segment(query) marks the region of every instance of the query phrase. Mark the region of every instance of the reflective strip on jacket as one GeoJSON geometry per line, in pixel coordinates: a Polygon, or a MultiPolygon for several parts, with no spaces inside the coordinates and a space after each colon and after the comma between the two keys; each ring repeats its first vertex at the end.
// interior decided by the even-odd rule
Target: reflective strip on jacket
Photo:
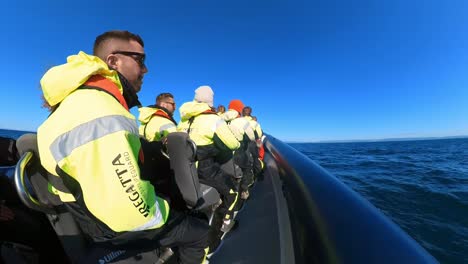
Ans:
{"type": "MultiPolygon", "coordinates": [[[[53,68],[46,73],[40,82],[46,98],[53,98],[52,104],[61,104],[38,129],[38,144],[42,165],[52,174],[56,176],[60,174],[65,183],[75,182],[79,185],[71,190],[76,201],[83,203],[92,215],[116,232],[141,230],[158,228],[164,224],[169,214],[169,208],[166,201],[156,196],[153,186],[149,182],[141,180],[138,159],[140,143],[135,117],[129,112],[111,95],[103,91],[88,89],[77,89],[92,75],[98,74],[112,81],[121,88],[117,73],[108,69],[106,64],[96,57],[81,52],[68,58],[68,63],[53,68]],[[73,80],[72,84],[66,81],[73,80]]],[[[61,199],[66,201],[67,197],[60,192],[61,199]]]]}

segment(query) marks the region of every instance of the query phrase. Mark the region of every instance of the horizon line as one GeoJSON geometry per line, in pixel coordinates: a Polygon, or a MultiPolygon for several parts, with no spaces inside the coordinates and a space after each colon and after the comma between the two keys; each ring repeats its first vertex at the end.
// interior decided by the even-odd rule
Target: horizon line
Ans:
{"type": "MultiPolygon", "coordinates": [[[[391,137],[387,138],[367,139],[333,139],[327,140],[329,139],[321,140],[281,140],[287,143],[344,143],[367,142],[379,142],[402,141],[406,141],[427,140],[450,139],[464,138],[468,138],[468,134],[464,135],[440,136],[424,136],[402,137],[391,137]]],[[[37,133],[37,131],[23,130],[7,128],[0,128],[0,129],[20,132],[33,133],[37,133]]],[[[276,138],[273,134],[272,136],[276,138]]],[[[265,133],[269,135],[271,134],[265,133]]]]}
{"type": "Polygon", "coordinates": [[[394,137],[390,138],[368,139],[347,139],[325,140],[284,140],[285,143],[345,143],[368,142],[381,142],[402,141],[406,141],[429,140],[452,139],[464,138],[468,138],[468,135],[455,135],[451,136],[435,136],[407,137],[394,137]]]}

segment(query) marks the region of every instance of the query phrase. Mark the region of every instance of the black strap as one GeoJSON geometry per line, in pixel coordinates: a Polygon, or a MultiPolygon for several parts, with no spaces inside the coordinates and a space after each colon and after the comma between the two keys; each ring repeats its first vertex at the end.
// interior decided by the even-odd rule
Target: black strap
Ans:
{"type": "Polygon", "coordinates": [[[48,174],[48,175],[47,179],[50,184],[56,189],[62,192],[66,193],[71,194],[70,190],[66,187],[61,177],[53,176],[55,175],[48,174]]]}
{"type": "MultiPolygon", "coordinates": [[[[191,127],[192,124],[196,116],[192,116],[189,120],[188,123],[189,121],[189,127],[187,131],[188,135],[190,133],[191,127]]],[[[216,113],[210,110],[206,110],[208,111],[203,112],[198,115],[197,116],[205,114],[212,114],[216,115],[216,113]]]]}
{"type": "Polygon", "coordinates": [[[134,88],[126,78],[119,72],[118,71],[119,78],[122,85],[123,91],[123,96],[125,100],[127,103],[129,109],[130,109],[135,106],[140,107],[141,107],[141,104],[139,100],[136,92],[134,88]]]}
{"type": "Polygon", "coordinates": [[[190,134],[191,126],[195,118],[195,116],[192,116],[189,120],[189,122],[188,120],[189,126],[187,132],[189,134],[190,134]]]}

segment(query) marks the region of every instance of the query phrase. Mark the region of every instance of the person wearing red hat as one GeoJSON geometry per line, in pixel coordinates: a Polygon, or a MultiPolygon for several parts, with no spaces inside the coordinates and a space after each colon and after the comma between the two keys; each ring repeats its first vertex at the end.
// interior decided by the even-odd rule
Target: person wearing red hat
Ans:
{"type": "MultiPolygon", "coordinates": [[[[244,105],[241,100],[235,99],[229,103],[228,110],[223,116],[233,133],[239,141],[242,146],[234,152],[234,162],[241,168],[243,176],[240,180],[239,188],[239,192],[241,195],[241,199],[245,201],[249,196],[249,187],[253,182],[253,157],[248,148],[250,142],[255,142],[254,132],[248,120],[242,117],[241,115],[244,105]]],[[[239,208],[241,203],[240,202],[238,208],[239,208]]]]}

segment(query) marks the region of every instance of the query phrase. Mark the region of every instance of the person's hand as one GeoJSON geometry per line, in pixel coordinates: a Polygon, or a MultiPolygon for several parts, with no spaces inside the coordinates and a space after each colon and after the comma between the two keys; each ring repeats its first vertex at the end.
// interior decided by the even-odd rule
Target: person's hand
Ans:
{"type": "Polygon", "coordinates": [[[0,221],[10,221],[14,219],[14,212],[12,210],[2,203],[0,203],[0,221]]]}

